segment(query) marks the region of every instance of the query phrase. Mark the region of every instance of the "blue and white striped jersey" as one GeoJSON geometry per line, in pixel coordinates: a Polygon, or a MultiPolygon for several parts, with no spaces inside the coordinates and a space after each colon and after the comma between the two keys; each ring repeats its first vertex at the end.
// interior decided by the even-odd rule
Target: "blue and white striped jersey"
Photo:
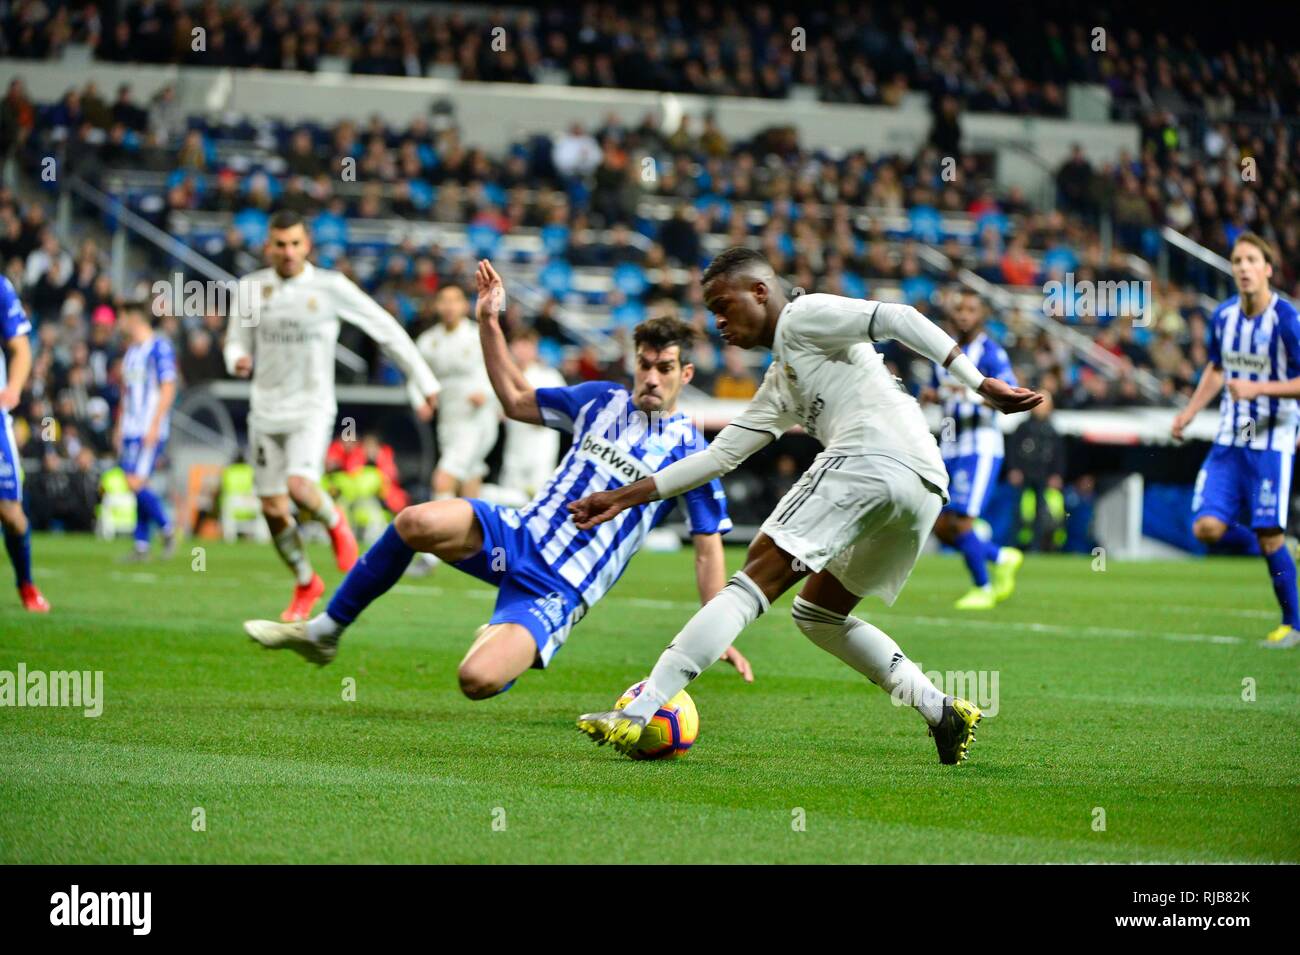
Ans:
{"type": "MultiPolygon", "coordinates": [[[[665,522],[677,500],[656,501],[630,509],[589,531],[578,530],[566,505],[592,493],[633,483],[706,446],[706,442],[687,417],[679,413],[649,419],[633,405],[629,391],[612,382],[588,382],[576,386],[536,389],[537,400],[545,425],[573,434],[572,446],[540,493],[518,513],[549,566],[575,588],[589,608],[615,584],[651,529],[665,522]]],[[[683,495],[687,523],[692,534],[725,533],[731,529],[723,489],[716,479],[683,495]]]]}
{"type": "MultiPolygon", "coordinates": [[[[176,381],[176,366],[173,346],[164,336],[155,335],[145,342],[132,345],[123,358],[122,438],[142,438],[146,436],[158,408],[162,383],[176,381]]],[[[159,440],[167,439],[169,431],[169,415],[163,418],[160,427],[159,440]]]]}
{"type": "MultiPolygon", "coordinates": [[[[933,367],[932,386],[939,392],[944,423],[940,430],[940,450],[944,459],[971,455],[1000,456],[1004,455],[1004,438],[997,422],[998,412],[984,403],[982,398],[951,376],[947,370],[936,363],[933,367]]],[[[998,378],[1013,386],[1018,384],[1005,350],[982,330],[971,342],[961,346],[963,352],[984,376],[998,378]]]]}
{"type": "Polygon", "coordinates": [[[18,336],[30,334],[32,327],[17,293],[9,279],[0,276],[0,390],[8,385],[6,349],[4,345],[18,336]]]}
{"type": "Polygon", "coordinates": [[[1261,313],[1253,317],[1244,315],[1237,295],[1227,299],[1215,311],[1211,319],[1208,361],[1224,370],[1225,384],[1220,402],[1220,423],[1215,444],[1294,452],[1297,438],[1297,399],[1261,396],[1252,400],[1233,401],[1225,383],[1234,379],[1257,381],[1280,381],[1300,377],[1300,323],[1295,306],[1275,293],[1261,313]]]}

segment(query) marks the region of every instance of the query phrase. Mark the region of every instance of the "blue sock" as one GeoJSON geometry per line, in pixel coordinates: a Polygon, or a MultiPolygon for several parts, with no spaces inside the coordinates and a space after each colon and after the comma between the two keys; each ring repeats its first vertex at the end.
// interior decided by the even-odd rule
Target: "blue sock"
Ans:
{"type": "Polygon", "coordinates": [[[20,587],[32,582],[31,563],[31,536],[30,527],[22,534],[17,534],[7,529],[4,534],[6,549],[14,569],[16,586],[20,587]]]}
{"type": "Polygon", "coordinates": [[[990,539],[989,541],[982,541],[985,560],[989,562],[996,562],[1000,551],[1000,546],[990,539]]]}
{"type": "Polygon", "coordinates": [[[1224,552],[1232,554],[1249,554],[1257,552],[1257,536],[1248,528],[1236,522],[1228,526],[1220,539],[1216,544],[1214,549],[1218,552],[1224,552]]]}
{"type": "Polygon", "coordinates": [[[1266,556],[1276,597],[1282,612],[1282,623],[1300,630],[1300,614],[1298,608],[1296,566],[1287,548],[1283,546],[1273,553],[1266,556]]]}
{"type": "Polygon", "coordinates": [[[989,584],[989,577],[986,564],[986,545],[972,529],[960,535],[955,542],[955,546],[961,551],[972,578],[976,586],[982,587],[989,584]]]}
{"type": "Polygon", "coordinates": [[[381,596],[400,580],[415,553],[400,537],[391,523],[377,542],[361,557],[346,577],[328,604],[327,611],[330,618],[342,626],[349,626],[370,603],[381,596]]]}
{"type": "MultiPolygon", "coordinates": [[[[161,501],[155,493],[147,487],[143,487],[137,494],[137,510],[143,513],[147,521],[157,525],[165,533],[169,533],[169,522],[165,510],[161,501]]],[[[148,532],[146,527],[145,538],[147,542],[148,532]]],[[[139,539],[139,532],[137,527],[137,539],[139,539]]]]}

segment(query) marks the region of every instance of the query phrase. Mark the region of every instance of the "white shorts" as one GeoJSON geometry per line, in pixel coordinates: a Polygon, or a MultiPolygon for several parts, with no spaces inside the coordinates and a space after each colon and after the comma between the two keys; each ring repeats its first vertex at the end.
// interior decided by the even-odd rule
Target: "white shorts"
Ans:
{"type": "Polygon", "coordinates": [[[909,576],[945,501],[940,491],[907,466],[884,455],[851,455],[823,452],[783,498],[761,528],[777,545],[815,572],[827,571],[856,596],[877,595],[891,606],[909,576]]]}
{"type": "Polygon", "coordinates": [[[333,434],[334,423],[332,419],[322,419],[285,432],[262,432],[249,424],[249,442],[254,470],[255,494],[262,497],[288,494],[288,477],[297,476],[319,484],[323,474],[325,457],[333,434]]]}
{"type": "Polygon", "coordinates": [[[436,467],[462,482],[482,478],[488,473],[486,460],[496,442],[498,433],[498,412],[494,402],[488,401],[478,408],[443,408],[439,413],[437,429],[439,456],[436,467]]]}

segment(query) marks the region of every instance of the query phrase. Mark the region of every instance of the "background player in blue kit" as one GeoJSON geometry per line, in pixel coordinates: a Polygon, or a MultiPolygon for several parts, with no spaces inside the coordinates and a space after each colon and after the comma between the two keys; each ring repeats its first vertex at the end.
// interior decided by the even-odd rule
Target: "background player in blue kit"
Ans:
{"type": "Polygon", "coordinates": [[[1220,422],[1212,447],[1198,475],[1193,499],[1194,533],[1203,543],[1237,543],[1248,527],[1254,532],[1267,562],[1283,620],[1267,637],[1263,644],[1274,649],[1300,646],[1300,625],[1295,562],[1284,545],[1298,425],[1297,399],[1300,395],[1300,325],[1295,308],[1269,287],[1276,255],[1266,241],[1252,233],[1243,233],[1232,246],[1231,263],[1238,294],[1224,301],[1211,317],[1207,364],[1192,398],[1173,421],[1172,434],[1177,440],[1197,413],[1217,394],[1220,400],[1220,422]]]}
{"type": "MultiPolygon", "coordinates": [[[[1023,562],[1022,551],[983,540],[974,530],[974,520],[980,516],[997,481],[1004,455],[1004,438],[996,419],[998,413],[940,366],[935,366],[930,389],[922,394],[924,400],[940,402],[944,421],[940,431],[940,450],[948,471],[950,503],[942,509],[933,531],[940,540],[962,552],[974,586],[954,604],[957,609],[989,609],[1013,593],[1016,573],[1023,562]]],[[[1003,380],[1013,387],[1018,384],[1006,352],[984,329],[985,308],[980,296],[971,289],[962,289],[953,312],[957,343],[984,376],[1003,380]]]]}
{"type": "MultiPolygon", "coordinates": [[[[492,619],[479,630],[458,671],[461,690],[472,700],[504,693],[527,668],[545,668],[577,622],[613,586],[650,531],[668,517],[678,500],[657,501],[625,512],[621,519],[591,530],[580,530],[570,519],[568,504],[594,491],[631,484],[707,445],[690,420],[676,410],[677,395],[694,374],[687,350],[694,334],[690,326],[673,318],[650,319],[635,328],[636,356],[633,391],[611,382],[587,382],[573,387],[533,388],[511,358],[497,315],[504,306],[504,285],[486,259],[477,269],[479,335],[491,383],[506,414],[515,420],[571,433],[572,445],[551,478],[530,503],[517,511],[475,499],[444,499],[406,508],[349,573],[322,614],[306,622],[247,621],[244,632],[270,649],[291,649],[322,666],[334,659],[341,634],[367,606],[397,583],[416,552],[430,553],[499,588],[492,619]]],[[[707,603],[726,583],[721,535],[731,529],[721,484],[715,480],[680,497],[696,551],[695,570],[701,603],[707,603]]],[[[752,678],[747,660],[733,649],[726,657],[748,680],[752,678]]]]}
{"type": "Polygon", "coordinates": [[[32,580],[30,527],[22,505],[22,470],[10,412],[17,406],[32,365],[32,352],[29,336],[32,328],[14,287],[7,278],[0,277],[0,525],[3,529],[5,547],[15,573],[15,580],[24,609],[33,612],[49,612],[50,606],[32,580]]]}
{"type": "Polygon", "coordinates": [[[116,442],[122,468],[138,504],[133,560],[148,558],[152,526],[157,526],[162,533],[165,557],[174,551],[175,534],[160,498],[149,488],[149,480],[157,463],[164,452],[169,435],[170,412],[176,395],[177,379],[175,355],[171,342],[164,336],[155,334],[153,314],[138,304],[127,304],[121,312],[121,329],[129,345],[122,362],[123,389],[122,404],[118,420],[116,442]]]}

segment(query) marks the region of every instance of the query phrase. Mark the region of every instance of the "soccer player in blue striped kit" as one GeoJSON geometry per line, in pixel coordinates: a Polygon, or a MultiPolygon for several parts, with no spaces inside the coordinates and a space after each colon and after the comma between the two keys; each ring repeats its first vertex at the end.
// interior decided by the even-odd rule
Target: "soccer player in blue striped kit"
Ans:
{"type": "Polygon", "coordinates": [[[129,345],[122,361],[123,393],[115,443],[128,484],[137,501],[137,519],[133,550],[128,556],[128,560],[139,561],[149,558],[152,527],[157,526],[163,540],[163,555],[169,558],[175,551],[175,530],[162,502],[149,483],[158,462],[164,453],[169,436],[170,416],[177,390],[177,374],[174,350],[168,337],[155,333],[156,318],[140,304],[132,303],[123,307],[119,322],[129,345]]]}
{"type": "Polygon", "coordinates": [[[1263,645],[1270,648],[1292,648],[1300,644],[1300,605],[1294,559],[1284,545],[1298,425],[1297,399],[1300,395],[1300,324],[1295,307],[1270,288],[1275,253],[1266,241],[1251,232],[1238,236],[1231,251],[1231,265],[1238,294],[1224,301],[1212,315],[1207,364],[1192,398],[1172,423],[1172,435],[1180,440],[1187,425],[1215,396],[1219,397],[1220,423],[1210,451],[1197,477],[1193,501],[1194,533],[1201,542],[1239,547],[1254,533],[1266,560],[1281,613],[1281,623],[1267,635],[1263,645]]]}
{"type": "Polygon", "coordinates": [[[0,276],[0,521],[6,549],[15,574],[15,580],[21,602],[28,612],[48,613],[51,607],[32,580],[30,526],[22,506],[22,469],[10,413],[18,404],[24,385],[32,367],[31,326],[15,289],[7,278],[0,276]]]}
{"type": "MultiPolygon", "coordinates": [[[[1004,456],[1004,438],[996,420],[998,413],[939,364],[935,364],[931,386],[921,398],[940,402],[944,419],[940,432],[940,451],[949,476],[950,501],[941,511],[933,531],[938,538],[961,553],[972,577],[972,588],[955,603],[956,610],[988,610],[1012,594],[1023,557],[1022,551],[983,540],[974,530],[974,521],[981,515],[996,484],[1004,456]]],[[[1014,387],[1017,383],[1007,352],[984,331],[984,303],[974,290],[962,289],[953,313],[957,344],[982,375],[999,379],[1014,387]]]]}
{"type": "MultiPolygon", "coordinates": [[[[406,508],[349,573],[323,613],[306,622],[246,621],[247,636],[269,649],[290,649],[320,666],[334,659],[341,634],[367,606],[397,583],[417,552],[428,553],[499,588],[493,617],[478,632],[457,673],[462,692],[473,700],[504,693],[528,668],[545,668],[582,617],[610,590],[653,528],[663,523],[680,499],[693,538],[697,587],[703,605],[727,583],[721,535],[732,528],[720,482],[715,480],[679,497],[628,511],[624,520],[581,532],[569,518],[568,504],[593,491],[631,484],[707,445],[688,418],[676,410],[677,397],[694,372],[686,351],[693,333],[688,325],[671,318],[652,319],[637,326],[633,391],[611,382],[588,382],[572,387],[534,388],[512,360],[497,316],[504,307],[504,284],[486,259],[477,267],[477,317],[488,376],[504,411],[512,419],[572,433],[572,445],[551,478],[531,502],[518,511],[475,499],[444,499],[406,508]]],[[[734,649],[726,657],[747,680],[753,680],[748,661],[734,649]]]]}

